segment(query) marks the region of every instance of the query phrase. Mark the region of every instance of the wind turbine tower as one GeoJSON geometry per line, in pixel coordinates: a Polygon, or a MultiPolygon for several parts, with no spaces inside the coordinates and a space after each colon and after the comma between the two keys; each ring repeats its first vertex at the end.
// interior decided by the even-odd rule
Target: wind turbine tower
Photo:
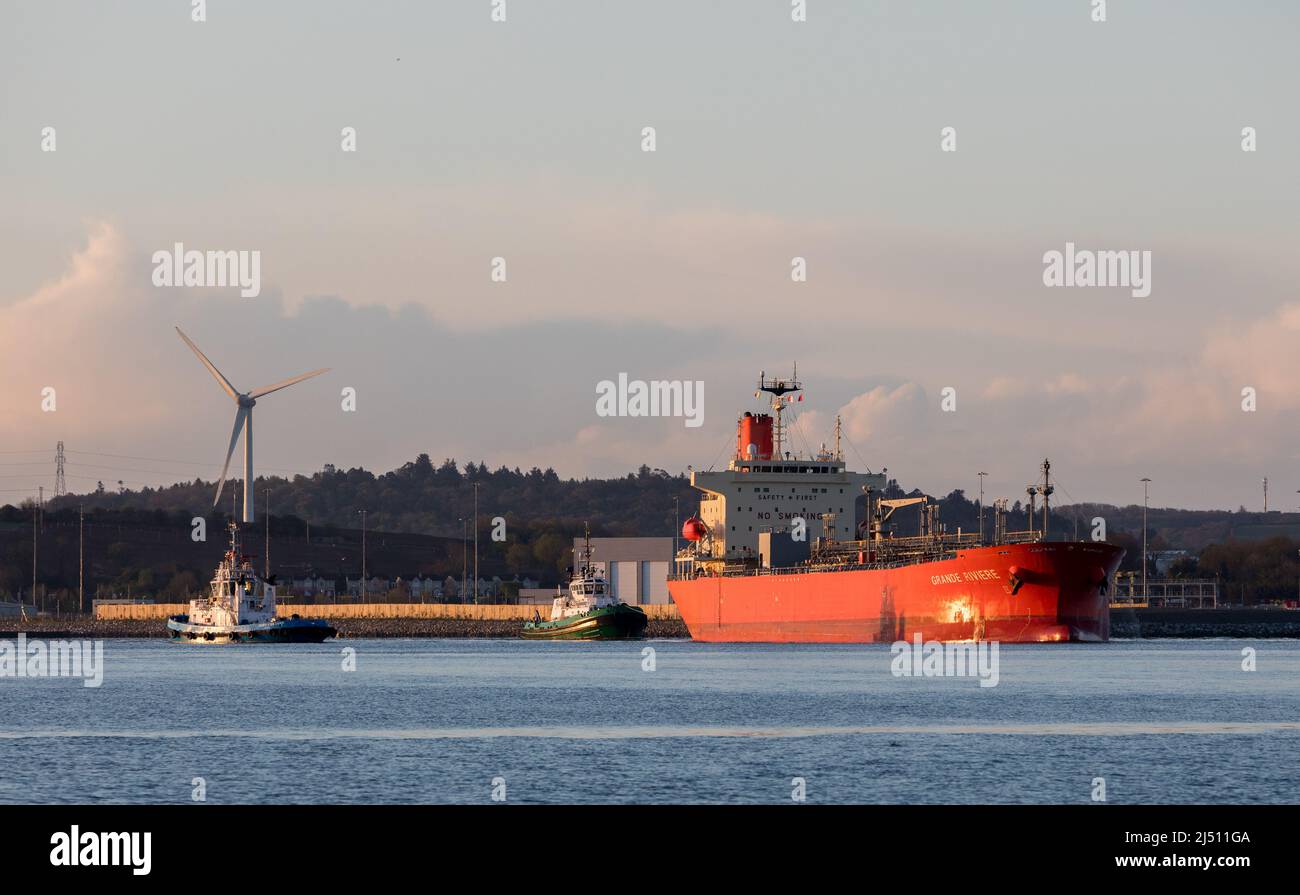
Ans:
{"type": "Polygon", "coordinates": [[[213,506],[218,505],[231,460],[242,430],[244,437],[244,498],[243,519],[244,523],[253,523],[255,519],[254,499],[253,442],[252,409],[260,398],[309,378],[328,372],[328,368],[319,369],[267,386],[244,393],[238,392],[229,381],[177,326],[176,331],[226,393],[235,401],[237,408],[232,435],[222,472],[216,488],[213,506]]]}

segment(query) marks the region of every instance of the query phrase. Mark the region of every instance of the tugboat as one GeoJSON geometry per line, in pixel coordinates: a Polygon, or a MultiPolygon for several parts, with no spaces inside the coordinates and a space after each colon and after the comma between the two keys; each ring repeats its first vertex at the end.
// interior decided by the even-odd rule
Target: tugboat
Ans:
{"type": "Polygon", "coordinates": [[[568,586],[568,593],[559,592],[553,602],[550,619],[544,621],[537,612],[533,620],[526,623],[522,632],[522,638],[538,640],[600,640],[629,639],[641,636],[649,621],[643,609],[619,601],[609,593],[606,579],[591,563],[592,550],[588,530],[585,534],[581,560],[568,586]]]}
{"type": "Polygon", "coordinates": [[[323,619],[305,619],[295,614],[285,619],[277,619],[275,584],[261,579],[257,574],[248,556],[241,552],[237,523],[229,524],[231,543],[211,582],[209,596],[190,601],[188,613],[169,617],[167,624],[170,639],[177,642],[204,643],[256,642],[263,643],[319,643],[336,634],[336,630],[323,619]]]}

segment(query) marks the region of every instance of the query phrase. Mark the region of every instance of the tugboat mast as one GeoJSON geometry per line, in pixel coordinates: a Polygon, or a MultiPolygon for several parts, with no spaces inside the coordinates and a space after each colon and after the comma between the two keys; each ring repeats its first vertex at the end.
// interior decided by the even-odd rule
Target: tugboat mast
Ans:
{"type": "Polygon", "coordinates": [[[580,575],[586,576],[591,567],[591,559],[593,552],[590,543],[590,532],[589,523],[584,522],[584,545],[581,554],[580,571],[580,575]]]}

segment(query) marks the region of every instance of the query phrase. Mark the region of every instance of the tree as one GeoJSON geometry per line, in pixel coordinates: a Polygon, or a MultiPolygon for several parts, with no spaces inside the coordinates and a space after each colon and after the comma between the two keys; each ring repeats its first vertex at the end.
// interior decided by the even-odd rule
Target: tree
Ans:
{"type": "Polygon", "coordinates": [[[534,556],[542,567],[551,570],[561,572],[571,565],[570,559],[572,550],[570,542],[556,532],[546,532],[534,542],[532,551],[534,556]]]}

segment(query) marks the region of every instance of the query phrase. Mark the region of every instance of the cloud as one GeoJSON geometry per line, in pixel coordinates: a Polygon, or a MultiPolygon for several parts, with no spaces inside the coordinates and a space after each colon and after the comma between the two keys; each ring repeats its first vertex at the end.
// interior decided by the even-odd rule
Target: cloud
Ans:
{"type": "Polygon", "coordinates": [[[1054,379],[1047,382],[1044,387],[1049,394],[1073,395],[1083,394],[1089,391],[1089,383],[1082,377],[1073,373],[1064,373],[1054,379]]]}
{"type": "Polygon", "coordinates": [[[1291,410],[1300,406],[1300,303],[1287,303],[1266,317],[1251,321],[1224,324],[1212,333],[1204,349],[1203,358],[1207,366],[1221,375],[1225,383],[1234,386],[1238,396],[1242,387],[1255,387],[1261,405],[1291,410]]]}
{"type": "Polygon", "coordinates": [[[1025,394],[1029,389],[1030,385],[1024,378],[1008,376],[994,376],[982,392],[984,399],[997,400],[1015,397],[1025,394]]]}
{"type": "MultiPolygon", "coordinates": [[[[901,481],[940,494],[953,487],[971,489],[977,467],[990,471],[990,493],[1017,496],[1046,455],[1069,490],[1068,499],[1132,502],[1133,483],[1146,474],[1158,479],[1166,503],[1197,507],[1250,503],[1260,477],[1293,466],[1293,444],[1300,434],[1293,410],[1300,402],[1300,354],[1292,348],[1300,334],[1300,305],[1287,305],[1262,318],[1209,332],[1180,359],[1161,358],[1136,372],[1101,368],[1084,374],[996,376],[968,396],[960,388],[956,413],[942,413],[938,400],[925,398],[943,382],[868,387],[841,406],[846,432],[875,464],[888,465],[901,481]],[[1241,410],[1241,388],[1248,384],[1258,389],[1259,409],[1254,413],[1241,410]]],[[[820,425],[831,417],[827,414],[814,417],[820,425]]]]}
{"type": "Polygon", "coordinates": [[[71,257],[67,272],[28,295],[0,309],[0,356],[5,366],[4,386],[0,393],[0,432],[9,442],[30,441],[31,432],[81,434],[96,431],[102,420],[125,429],[151,419],[157,408],[151,397],[158,383],[141,369],[140,360],[152,353],[151,346],[141,338],[136,325],[143,319],[164,313],[162,299],[133,284],[125,239],[115,227],[103,222],[93,223],[85,246],[71,257]],[[54,388],[54,411],[43,410],[43,390],[54,388]]]}
{"type": "Polygon", "coordinates": [[[856,441],[879,444],[905,437],[922,435],[929,420],[925,405],[925,392],[918,383],[910,382],[895,387],[879,386],[854,398],[841,411],[845,432],[856,441]]]}

